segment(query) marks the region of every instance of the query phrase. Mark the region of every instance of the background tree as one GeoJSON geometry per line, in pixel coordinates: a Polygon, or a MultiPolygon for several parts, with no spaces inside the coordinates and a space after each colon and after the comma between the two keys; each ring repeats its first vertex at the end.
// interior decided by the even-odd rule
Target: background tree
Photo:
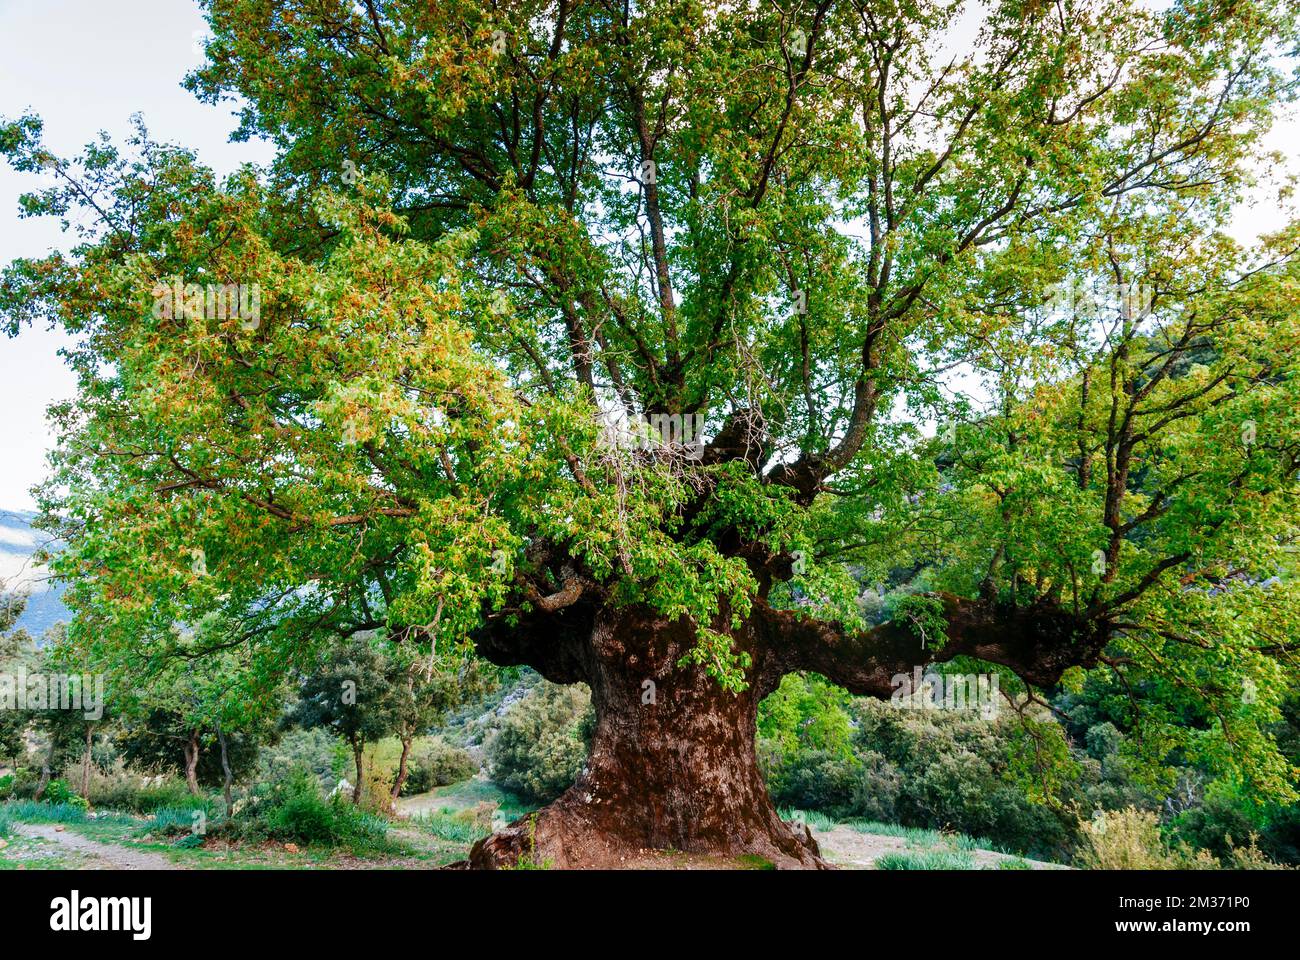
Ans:
{"type": "MultiPolygon", "coordinates": [[[[19,667],[31,654],[31,641],[25,630],[14,631],[14,626],[25,606],[25,597],[0,590],[0,672],[15,676],[19,667]]],[[[26,733],[29,723],[27,712],[0,706],[0,760],[17,768],[27,753],[26,733]]]]}
{"type": "Polygon", "coordinates": [[[201,785],[222,785],[227,812],[233,808],[233,785],[256,768],[259,747],[273,741],[284,697],[281,678],[259,674],[251,668],[245,650],[228,644],[228,627],[218,618],[208,618],[193,628],[176,626],[158,646],[105,666],[114,670],[116,688],[126,691],[115,706],[122,716],[119,746],[126,761],[147,768],[181,770],[192,795],[201,796],[201,785]]]}
{"type": "Polygon", "coordinates": [[[299,698],[288,714],[289,720],[306,728],[319,727],[327,729],[350,746],[354,760],[355,778],[352,796],[354,804],[360,803],[364,778],[363,755],[366,746],[392,734],[397,725],[398,702],[392,683],[396,679],[403,690],[407,674],[403,670],[398,677],[388,671],[389,664],[369,637],[357,637],[339,649],[318,668],[303,678],[299,690],[299,698]]]}
{"type": "Polygon", "coordinates": [[[490,689],[495,678],[482,662],[474,660],[467,649],[454,661],[445,658],[439,661],[417,657],[410,648],[397,647],[386,651],[384,667],[393,723],[392,733],[400,742],[401,752],[391,794],[394,801],[400,796],[407,781],[412,745],[417,737],[426,734],[456,705],[479,698],[490,689]]]}
{"type": "MultiPolygon", "coordinates": [[[[1141,712],[1153,767],[1186,750],[1277,801],[1294,801],[1296,773],[1272,739],[1300,612],[1294,570],[1298,422],[1295,230],[1240,250],[1224,230],[1253,175],[1275,107],[1293,97],[1294,10],[1278,0],[1192,0],[1155,12],[1125,2],[993,3],[969,44],[948,42],[968,11],[962,3],[816,2],[801,6],[536,0],[498,4],[210,0],[208,61],[188,82],[207,101],[239,96],[242,135],[265,134],[282,148],[273,167],[218,182],[185,151],[134,137],[130,156],[101,141],[74,164],[44,150],[34,116],[0,126],[0,146],[19,170],[48,169],[60,183],[23,199],[27,213],[91,218],[73,250],[9,267],[0,294],[10,329],[48,317],[79,338],[77,403],[56,409],[62,440],[42,503],[47,523],[69,544],[55,568],[72,582],[73,642],[120,657],[218,611],[264,675],[311,664],[342,639],[375,631],[430,656],[471,638],[484,658],[590,686],[598,722],[583,778],[547,809],[476,846],[474,864],[510,863],[526,851],[560,865],[597,864],[646,847],[763,856],[781,865],[820,865],[815,842],[783,825],[769,801],[753,752],[756,705],[791,671],[813,670],[856,693],[888,698],[896,675],[962,656],[1009,669],[1032,698],[1078,669],[1153,680],[1141,712]],[[184,309],[167,292],[191,283],[259,284],[261,315],[243,318],[184,309]],[[649,424],[702,417],[705,444],[645,443],[649,424]],[[884,606],[861,597],[876,582],[894,597],[884,606]]],[[[317,690],[322,717],[338,692],[317,690]]]]}

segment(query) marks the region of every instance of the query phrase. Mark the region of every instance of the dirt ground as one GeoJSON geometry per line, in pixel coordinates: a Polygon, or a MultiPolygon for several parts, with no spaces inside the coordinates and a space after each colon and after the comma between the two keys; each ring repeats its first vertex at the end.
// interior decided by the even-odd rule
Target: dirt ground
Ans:
{"type": "Polygon", "coordinates": [[[180,869],[175,863],[160,854],[96,841],[66,830],[61,830],[54,824],[14,824],[13,828],[15,832],[28,837],[36,837],[54,843],[60,848],[82,855],[82,861],[78,866],[84,869],[159,870],[171,870],[180,869]]]}

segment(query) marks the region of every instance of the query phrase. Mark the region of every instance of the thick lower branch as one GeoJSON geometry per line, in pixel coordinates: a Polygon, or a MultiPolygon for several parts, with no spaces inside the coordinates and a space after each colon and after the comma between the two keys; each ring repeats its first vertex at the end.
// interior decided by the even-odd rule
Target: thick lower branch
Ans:
{"type": "Polygon", "coordinates": [[[894,620],[865,631],[850,632],[832,623],[773,608],[761,600],[755,604],[755,618],[763,634],[768,654],[761,668],[768,675],[760,681],[764,686],[786,673],[802,669],[816,672],[858,694],[886,698],[895,691],[895,676],[963,655],[1007,667],[1029,684],[1044,688],[1056,684],[1065,670],[1073,666],[1094,667],[1110,632],[1108,623],[1084,620],[1056,606],[1044,604],[1015,609],[986,601],[943,595],[946,624],[946,636],[924,640],[913,626],[894,620]]]}

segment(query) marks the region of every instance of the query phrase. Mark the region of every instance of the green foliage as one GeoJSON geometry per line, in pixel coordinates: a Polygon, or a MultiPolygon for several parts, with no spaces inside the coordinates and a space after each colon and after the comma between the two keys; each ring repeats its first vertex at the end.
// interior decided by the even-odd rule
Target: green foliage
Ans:
{"type": "Polygon", "coordinates": [[[208,798],[191,796],[184,782],[173,778],[145,778],[142,784],[139,777],[133,775],[125,782],[119,781],[117,785],[97,790],[92,779],[91,801],[97,808],[128,811],[147,815],[163,808],[194,809],[211,810],[212,804],[208,798]]]}
{"type": "MultiPolygon", "coordinates": [[[[373,641],[366,638],[358,638],[335,652],[317,671],[303,678],[298,699],[288,715],[289,720],[306,728],[320,727],[345,741],[357,751],[391,733],[396,723],[390,674],[386,670],[386,660],[373,641]]],[[[358,769],[353,775],[359,778],[363,773],[358,769]]]]}
{"type": "Polygon", "coordinates": [[[136,836],[166,836],[195,835],[197,825],[204,822],[195,816],[196,811],[201,813],[206,817],[207,811],[206,807],[181,806],[177,807],[158,807],[153,810],[148,822],[136,828],[136,836]]]}
{"type": "Polygon", "coordinates": [[[411,818],[412,823],[441,839],[461,843],[472,843],[491,832],[491,824],[484,825],[474,814],[474,810],[470,809],[456,812],[432,810],[411,818]]]}
{"type": "Polygon", "coordinates": [[[274,744],[264,746],[259,754],[256,778],[260,782],[278,782],[290,774],[295,768],[304,767],[311,770],[324,785],[332,786],[337,780],[336,760],[343,765],[352,759],[345,753],[336,758],[336,750],[341,744],[330,732],[320,727],[288,729],[274,744]]]}
{"type": "Polygon", "coordinates": [[[945,639],[947,626],[944,603],[941,598],[917,594],[906,594],[900,596],[891,604],[890,619],[902,623],[909,632],[921,641],[923,648],[940,649],[945,639]]]}
{"type": "Polygon", "coordinates": [[[552,800],[574,783],[587,757],[591,724],[590,694],[583,687],[567,687],[544,682],[531,690],[507,711],[498,731],[489,743],[486,756],[489,774],[496,783],[529,802],[544,803],[552,800]]]}
{"type": "Polygon", "coordinates": [[[1169,842],[1160,829],[1155,813],[1131,809],[1107,812],[1082,825],[1082,833],[1085,841],[1077,856],[1077,864],[1086,869],[1170,870],[1201,869],[1218,869],[1221,863],[1207,851],[1194,851],[1184,844],[1169,842]]]}
{"type": "MultiPolygon", "coordinates": [[[[835,708],[851,719],[854,731],[848,756],[797,741],[793,749],[784,749],[765,737],[760,744],[760,758],[771,795],[778,806],[820,811],[837,820],[860,819],[959,832],[987,838],[1000,846],[1050,858],[1066,855],[1073,840],[1075,819],[1069,812],[1070,803],[1086,803],[1086,788],[1103,782],[1099,773],[1083,772],[1067,753],[1058,760],[1068,765],[1059,772],[1052,768],[1045,783],[1036,779],[1020,721],[1005,714],[992,723],[975,712],[905,710],[872,701],[855,699],[835,708]]],[[[782,685],[796,691],[808,681],[787,676],[782,685]]],[[[775,711],[784,710],[789,690],[777,693],[775,711]]],[[[765,702],[760,712],[766,714],[769,731],[772,717],[765,702]]]]}
{"type": "Polygon", "coordinates": [[[882,870],[970,870],[975,869],[974,857],[967,851],[906,851],[885,854],[875,861],[875,868],[882,870]]]}
{"type": "MultiPolygon", "coordinates": [[[[280,706],[284,677],[305,677],[297,719],[362,745],[423,732],[479,630],[522,644],[556,631],[544,598],[555,594],[692,621],[696,642],[678,661],[739,692],[758,659],[741,641],[758,599],[853,630],[888,616],[890,650],[946,652],[959,635],[991,638],[982,655],[1050,687],[1061,665],[1089,665],[1097,712],[1070,741],[1033,715],[1016,732],[870,716],[847,750],[834,703],[794,710],[834,721],[795,746],[788,717],[769,716],[767,758],[776,794],[920,822],[959,822],[1020,842],[1064,843],[1061,802],[1166,794],[1186,768],[1231,785],[1252,823],[1298,803],[1297,761],[1276,733],[1297,669],[1281,652],[1300,631],[1295,450],[1300,442],[1300,224],[1244,248],[1229,236],[1233,212],[1254,186],[1273,116],[1295,96],[1296,4],[1279,1],[1158,3],[988,4],[968,55],[947,61],[960,6],[922,2],[884,11],[893,34],[853,5],[691,4],[576,5],[558,20],[534,4],[269,4],[264,0],[205,0],[213,40],[186,85],[204,101],[240,103],[240,137],[265,137],[280,149],[273,168],[218,177],[186,149],[153,143],[142,124],[123,146],[100,139],[74,159],[54,156],[34,115],[0,121],[0,150],[18,172],[60,174],[19,200],[24,215],[56,217],[72,235],[70,249],[11,263],[0,281],[0,321],[11,335],[39,321],[71,335],[78,396],[52,410],[58,442],[40,498],[44,524],[68,543],[52,564],[76,614],[61,656],[110,673],[128,719],[156,736],[256,732],[280,706]],[[699,459],[608,443],[609,412],[700,414],[714,442],[699,459]],[[202,279],[258,286],[262,311],[250,319],[178,309],[164,294],[202,279]],[[1115,280],[1153,295],[1138,310],[1114,297],[1057,298],[1115,280]],[[407,684],[395,684],[379,647],[401,642],[407,684]],[[511,22],[506,56],[491,41],[501,19],[511,22]],[[364,691],[347,706],[337,686],[350,676],[364,691]],[[886,604],[858,591],[879,581],[886,604]],[[530,103],[530,122],[501,123],[530,103]]],[[[570,780],[583,752],[566,722],[538,717],[498,736],[502,775],[539,797],[570,780]]],[[[69,717],[40,721],[53,769],[77,740],[69,717]]],[[[873,656],[854,636],[835,652],[873,656]]]]}
{"type": "Polygon", "coordinates": [[[28,800],[8,801],[0,807],[5,817],[15,822],[38,823],[80,823],[86,819],[86,809],[83,804],[38,802],[28,800]]]}
{"type": "Polygon", "coordinates": [[[407,795],[423,793],[436,787],[449,785],[466,779],[478,772],[479,767],[467,751],[450,745],[439,739],[435,739],[414,752],[410,762],[410,770],[403,792],[407,795]]]}
{"type": "Polygon", "coordinates": [[[255,793],[249,802],[224,829],[242,839],[269,840],[327,847],[344,846],[354,850],[379,849],[386,843],[387,825],[384,820],[356,808],[342,796],[325,797],[317,779],[309,770],[300,768],[281,782],[255,793]]]}

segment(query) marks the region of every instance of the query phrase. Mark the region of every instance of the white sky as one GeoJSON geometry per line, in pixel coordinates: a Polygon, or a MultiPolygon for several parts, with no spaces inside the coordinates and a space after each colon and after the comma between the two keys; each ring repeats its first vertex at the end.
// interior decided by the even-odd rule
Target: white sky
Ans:
{"type": "MultiPolygon", "coordinates": [[[[227,139],[235,124],[230,107],[213,108],[200,104],[179,85],[183,75],[201,61],[196,39],[204,34],[204,22],[192,0],[0,0],[0,116],[14,118],[30,108],[45,120],[45,144],[60,156],[75,154],[102,129],[120,143],[129,134],[129,116],[141,112],[153,138],[180,143],[196,151],[201,160],[223,175],[245,162],[267,162],[272,149],[265,143],[231,144],[227,139]]],[[[35,328],[12,340],[0,338],[0,510],[24,510],[35,506],[28,489],[42,478],[51,438],[44,412],[48,404],[72,397],[75,383],[56,352],[65,340],[57,333],[35,328]]],[[[19,175],[0,163],[0,265],[20,256],[39,256],[66,243],[54,219],[22,220],[17,217],[17,198],[39,182],[33,175],[19,175]]],[[[1272,190],[1262,191],[1258,204],[1239,212],[1237,233],[1243,241],[1282,226],[1288,218],[1272,190]]],[[[1271,133],[1269,147],[1293,159],[1300,148],[1300,123],[1292,115],[1271,133]]]]}

